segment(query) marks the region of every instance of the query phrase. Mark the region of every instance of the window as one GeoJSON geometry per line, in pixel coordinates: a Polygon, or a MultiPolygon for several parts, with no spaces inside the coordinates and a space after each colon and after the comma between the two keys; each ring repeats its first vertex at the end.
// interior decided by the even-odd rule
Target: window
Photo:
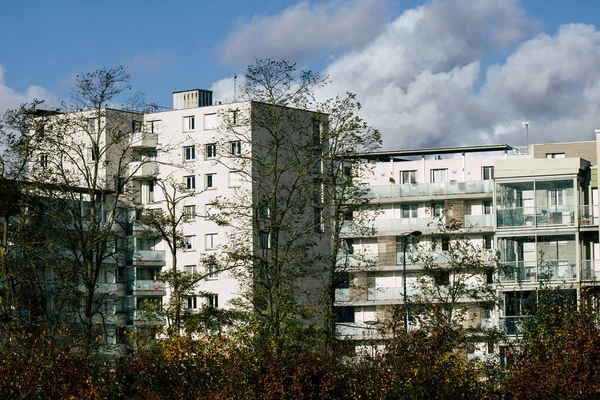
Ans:
{"type": "Polygon", "coordinates": [[[196,214],[196,206],[194,205],[187,205],[183,207],[183,212],[185,220],[191,220],[195,218],[196,214]]]}
{"type": "Polygon", "coordinates": [[[482,167],[482,176],[483,180],[492,180],[494,177],[494,167],[492,166],[486,166],[482,167]]]}
{"type": "Polygon", "coordinates": [[[565,158],[565,153],[547,153],[546,156],[546,158],[565,158]]]}
{"type": "Polygon", "coordinates": [[[191,296],[187,298],[188,308],[189,309],[197,309],[197,297],[195,296],[191,296]]]}
{"type": "Polygon", "coordinates": [[[321,144],[321,124],[317,122],[313,122],[313,145],[317,146],[321,144]]]}
{"type": "Polygon", "coordinates": [[[142,122],[140,121],[134,121],[136,120],[132,121],[132,131],[135,132],[141,132],[142,128],[142,122]]]}
{"type": "Polygon", "coordinates": [[[342,249],[348,254],[352,254],[354,253],[354,249],[353,244],[354,244],[354,240],[350,238],[348,238],[342,240],[342,249]]]}
{"type": "Polygon", "coordinates": [[[88,133],[93,133],[97,132],[97,119],[95,118],[90,118],[92,119],[88,119],[87,124],[88,122],[88,133]]]}
{"type": "Polygon", "coordinates": [[[444,205],[442,204],[434,204],[433,207],[433,216],[437,218],[439,218],[443,217],[444,211],[444,205]]]}
{"type": "Polygon", "coordinates": [[[88,156],[89,162],[94,162],[98,160],[99,160],[99,148],[97,144],[93,144],[91,148],[88,149],[88,156]]]}
{"type": "Polygon", "coordinates": [[[491,235],[483,235],[483,247],[486,249],[492,249],[493,247],[493,236],[491,235]]]}
{"type": "Polygon", "coordinates": [[[261,249],[269,249],[271,244],[270,243],[270,239],[267,231],[260,231],[259,233],[259,237],[260,245],[261,249]]]}
{"type": "Polygon", "coordinates": [[[269,214],[269,212],[268,207],[266,203],[263,203],[258,206],[258,214],[260,218],[267,218],[269,214]]]}
{"type": "Polygon", "coordinates": [[[125,178],[121,177],[117,177],[119,178],[116,178],[116,190],[118,194],[120,194],[125,193],[126,185],[126,183],[125,178]]]}
{"type": "Polygon", "coordinates": [[[346,211],[343,213],[343,217],[344,221],[352,221],[354,218],[354,214],[352,210],[348,210],[350,211],[346,211]]]}
{"type": "Polygon", "coordinates": [[[336,322],[343,323],[355,323],[355,313],[354,306],[335,306],[333,311],[336,317],[336,322]]]}
{"type": "Polygon", "coordinates": [[[160,133],[161,131],[161,121],[159,120],[155,120],[157,121],[152,121],[148,122],[148,126],[151,133],[160,133]]]}
{"type": "Polygon", "coordinates": [[[44,153],[41,153],[39,156],[39,166],[43,168],[47,167],[48,165],[48,154],[44,153]]]}
{"type": "Polygon", "coordinates": [[[193,116],[187,116],[183,118],[183,131],[186,132],[193,131],[195,128],[195,117],[193,116]]]}
{"type": "Polygon", "coordinates": [[[322,223],[322,209],[320,208],[314,208],[314,232],[317,233],[321,233],[323,232],[322,223]]]}
{"type": "Polygon", "coordinates": [[[218,294],[212,294],[208,296],[208,305],[209,307],[218,308],[218,294]]]}
{"type": "Polygon", "coordinates": [[[185,272],[189,275],[194,276],[197,274],[197,269],[196,265],[185,265],[184,268],[185,272]]]}
{"type": "Polygon", "coordinates": [[[185,176],[184,179],[185,184],[187,189],[191,190],[195,189],[195,176],[193,175],[189,176],[185,176]]]}
{"type": "Polygon", "coordinates": [[[195,236],[191,235],[189,236],[185,236],[184,239],[184,250],[186,250],[190,251],[195,250],[195,236]]]}
{"type": "Polygon", "coordinates": [[[408,205],[402,205],[401,208],[402,214],[402,218],[416,218],[417,216],[417,205],[415,204],[410,204],[408,205]]]}
{"type": "Polygon", "coordinates": [[[440,183],[447,182],[447,169],[432,169],[431,172],[431,182],[434,183],[440,183]]]}
{"type": "Polygon", "coordinates": [[[492,213],[492,202],[490,201],[483,201],[482,205],[483,207],[483,214],[486,215],[491,215],[492,213]]]}
{"type": "Polygon", "coordinates": [[[234,126],[239,124],[239,110],[230,110],[230,121],[233,126],[234,124],[234,126]]]}
{"type": "Polygon", "coordinates": [[[209,130],[216,129],[218,126],[218,120],[216,112],[211,114],[205,114],[204,117],[204,130],[209,130]]]}
{"type": "Polygon", "coordinates": [[[190,161],[195,160],[196,157],[195,152],[195,147],[193,146],[185,146],[184,149],[184,160],[186,161],[190,161]]]}
{"type": "Polygon", "coordinates": [[[411,170],[407,171],[401,171],[401,183],[404,184],[413,184],[417,183],[417,171],[415,170],[411,170]]]}
{"type": "Polygon", "coordinates": [[[350,166],[344,166],[343,170],[343,174],[344,178],[350,181],[351,183],[352,179],[352,167],[350,166]]]}
{"type": "Polygon", "coordinates": [[[209,265],[208,266],[208,279],[218,279],[219,273],[219,271],[217,265],[211,264],[209,265]]]}
{"type": "Polygon", "coordinates": [[[228,144],[230,144],[230,153],[233,155],[237,155],[241,154],[241,141],[232,141],[228,144]]]}
{"type": "Polygon", "coordinates": [[[549,189],[548,192],[548,205],[550,206],[554,206],[565,205],[566,191],[565,189],[549,189]]]}
{"type": "Polygon", "coordinates": [[[205,147],[205,158],[207,159],[211,159],[216,157],[216,144],[206,144],[205,147]]]}
{"type": "Polygon", "coordinates": [[[216,188],[216,174],[206,174],[205,177],[205,188],[208,189],[212,189],[216,188]]]}
{"type": "Polygon", "coordinates": [[[229,174],[229,187],[240,187],[242,183],[242,176],[240,172],[238,171],[230,171],[229,174]]]}
{"type": "Polygon", "coordinates": [[[315,204],[321,204],[323,200],[323,193],[322,186],[321,182],[317,181],[313,183],[313,188],[314,196],[313,196],[315,204]]]}
{"type": "Polygon", "coordinates": [[[216,249],[217,247],[217,235],[216,233],[212,233],[210,234],[206,234],[205,239],[205,249],[207,250],[216,249]]]}

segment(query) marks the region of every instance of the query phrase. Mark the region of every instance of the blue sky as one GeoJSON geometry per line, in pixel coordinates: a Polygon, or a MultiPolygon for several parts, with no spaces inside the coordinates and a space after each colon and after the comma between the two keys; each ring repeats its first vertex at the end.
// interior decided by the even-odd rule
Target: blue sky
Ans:
{"type": "Polygon", "coordinates": [[[311,1],[273,0],[187,1],[171,2],[155,0],[56,1],[0,1],[0,112],[32,97],[67,98],[76,74],[102,66],[126,65],[131,70],[133,89],[145,92],[148,100],[170,107],[172,91],[194,88],[212,88],[225,101],[231,96],[231,76],[242,73],[254,56],[297,61],[300,66],[328,73],[334,82],[318,96],[323,98],[350,91],[357,93],[364,106],[363,116],[383,133],[386,147],[405,147],[520,142],[522,134],[521,120],[531,120],[530,137],[539,142],[592,139],[594,128],[600,128],[599,110],[592,103],[600,97],[600,34],[593,25],[600,11],[600,3],[592,0],[436,0],[432,1],[396,0],[355,0],[311,1]]]}

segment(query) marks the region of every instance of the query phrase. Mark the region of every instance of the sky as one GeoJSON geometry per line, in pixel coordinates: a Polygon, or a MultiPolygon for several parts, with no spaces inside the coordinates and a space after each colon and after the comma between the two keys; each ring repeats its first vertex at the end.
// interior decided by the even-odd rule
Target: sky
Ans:
{"type": "Polygon", "coordinates": [[[308,0],[304,1],[282,0],[175,1],[147,0],[58,0],[54,2],[32,0],[0,1],[0,112],[36,98],[55,105],[60,100],[68,100],[77,75],[97,68],[124,65],[130,70],[132,89],[144,92],[147,101],[171,107],[173,91],[197,88],[214,90],[213,99],[225,102],[233,99],[233,75],[243,76],[246,66],[258,58],[284,59],[328,76],[331,82],[316,93],[318,100],[354,92],[362,105],[361,116],[382,133],[384,149],[493,144],[526,145],[524,121],[529,121],[529,143],[544,143],[594,139],[594,128],[600,128],[600,32],[594,23],[600,13],[600,2],[593,0],[308,0]]]}

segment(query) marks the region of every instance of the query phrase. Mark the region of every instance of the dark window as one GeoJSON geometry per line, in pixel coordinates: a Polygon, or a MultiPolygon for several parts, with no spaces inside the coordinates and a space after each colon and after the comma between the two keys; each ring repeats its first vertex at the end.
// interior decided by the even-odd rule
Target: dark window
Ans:
{"type": "Polygon", "coordinates": [[[354,307],[352,306],[337,306],[335,307],[334,308],[334,313],[337,318],[337,322],[344,323],[353,323],[355,322],[354,311],[354,307]]]}

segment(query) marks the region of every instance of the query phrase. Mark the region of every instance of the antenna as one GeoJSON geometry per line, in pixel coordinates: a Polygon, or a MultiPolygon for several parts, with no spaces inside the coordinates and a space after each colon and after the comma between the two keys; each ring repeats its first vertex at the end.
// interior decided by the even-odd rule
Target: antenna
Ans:
{"type": "Polygon", "coordinates": [[[233,77],[234,83],[234,93],[233,100],[235,103],[236,99],[237,85],[237,75],[234,75],[234,79],[233,77]]]}
{"type": "Polygon", "coordinates": [[[521,123],[525,126],[526,130],[526,144],[528,147],[529,142],[528,137],[528,133],[529,129],[530,121],[526,120],[528,121],[524,121],[521,123]]]}

